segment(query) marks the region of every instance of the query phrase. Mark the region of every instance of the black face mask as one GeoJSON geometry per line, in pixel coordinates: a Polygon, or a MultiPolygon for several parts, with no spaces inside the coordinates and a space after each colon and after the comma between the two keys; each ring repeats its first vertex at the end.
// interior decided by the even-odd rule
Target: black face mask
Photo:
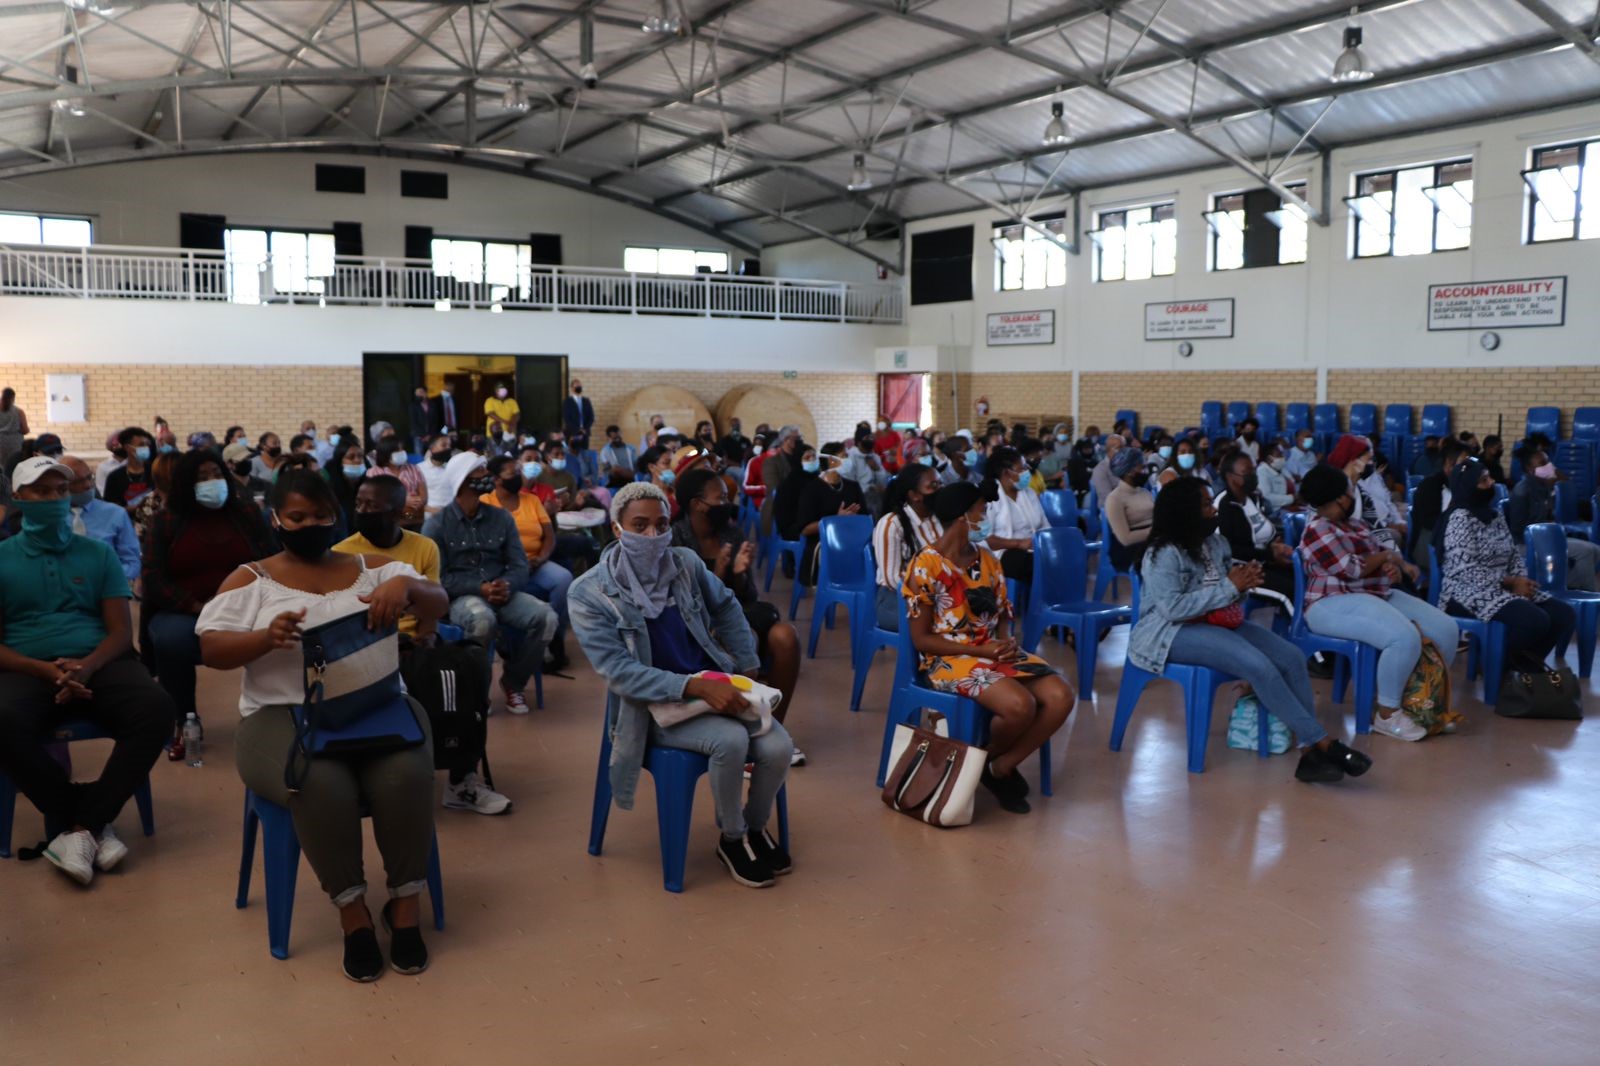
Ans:
{"type": "Polygon", "coordinates": [[[1475,487],[1468,501],[1469,506],[1475,508],[1483,508],[1491,505],[1495,496],[1494,486],[1486,488],[1475,487]]]}
{"type": "Polygon", "coordinates": [[[1371,476],[1375,470],[1375,464],[1368,462],[1363,468],[1359,476],[1358,480],[1364,480],[1371,476]]]}
{"type": "Polygon", "coordinates": [[[335,525],[330,523],[322,525],[306,525],[293,530],[279,527],[277,531],[279,539],[285,549],[295,556],[308,561],[315,561],[327,554],[333,542],[336,530],[335,525]]]}
{"type": "Polygon", "coordinates": [[[706,511],[707,520],[714,531],[719,531],[734,521],[738,513],[737,505],[730,504],[721,504],[708,507],[706,511]]]}
{"type": "Polygon", "coordinates": [[[276,458],[282,454],[282,449],[278,446],[274,446],[266,449],[266,453],[269,457],[276,458]]]}
{"type": "Polygon", "coordinates": [[[399,526],[393,514],[387,512],[379,513],[369,513],[357,512],[354,516],[354,524],[356,531],[370,543],[379,547],[391,547],[398,539],[399,526]]]}
{"type": "Polygon", "coordinates": [[[451,456],[451,452],[447,451],[435,451],[430,453],[430,460],[435,463],[441,466],[447,464],[451,456]]]}
{"type": "Polygon", "coordinates": [[[1256,435],[1256,431],[1249,429],[1244,429],[1241,434],[1244,440],[1249,441],[1253,441],[1256,435]]]}
{"type": "Polygon", "coordinates": [[[581,395],[584,389],[580,386],[574,386],[572,390],[575,395],[581,395]]]}
{"type": "Polygon", "coordinates": [[[523,486],[524,480],[521,474],[517,474],[501,480],[499,486],[503,491],[514,494],[520,492],[523,486]]]}
{"type": "Polygon", "coordinates": [[[1208,537],[1217,532],[1219,520],[1217,516],[1214,515],[1208,518],[1201,518],[1200,525],[1203,536],[1208,537]]]}
{"type": "Polygon", "coordinates": [[[1142,487],[1146,485],[1149,479],[1149,473],[1142,472],[1134,476],[1130,484],[1134,487],[1142,487]]]}
{"type": "Polygon", "coordinates": [[[469,479],[466,483],[467,487],[477,494],[482,495],[492,491],[494,487],[494,480],[490,477],[486,476],[477,478],[469,479]]]}
{"type": "Polygon", "coordinates": [[[1252,472],[1241,479],[1241,489],[1247,495],[1252,495],[1257,491],[1259,484],[1257,473],[1252,472]]]}

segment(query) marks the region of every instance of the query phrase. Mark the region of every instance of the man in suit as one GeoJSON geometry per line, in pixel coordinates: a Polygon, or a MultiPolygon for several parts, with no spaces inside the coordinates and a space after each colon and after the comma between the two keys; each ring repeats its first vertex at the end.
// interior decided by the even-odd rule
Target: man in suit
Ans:
{"type": "Polygon", "coordinates": [[[413,399],[408,408],[408,416],[412,454],[422,454],[425,450],[425,442],[439,429],[438,418],[434,401],[430,400],[424,386],[418,386],[414,391],[413,399]]]}
{"type": "Polygon", "coordinates": [[[563,402],[562,421],[566,440],[578,462],[578,477],[582,485],[593,488],[598,482],[597,456],[590,448],[590,435],[595,419],[594,409],[590,400],[583,395],[583,387],[581,381],[575,378],[570,383],[570,394],[563,402]]]}

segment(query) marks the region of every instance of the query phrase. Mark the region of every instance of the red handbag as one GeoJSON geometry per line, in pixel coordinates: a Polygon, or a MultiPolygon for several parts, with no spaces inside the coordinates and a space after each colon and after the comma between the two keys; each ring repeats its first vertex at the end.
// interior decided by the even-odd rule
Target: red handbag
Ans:
{"type": "Polygon", "coordinates": [[[1245,613],[1242,603],[1236,602],[1228,606],[1212,610],[1204,616],[1204,623],[1230,629],[1238,629],[1245,621],[1245,613]]]}

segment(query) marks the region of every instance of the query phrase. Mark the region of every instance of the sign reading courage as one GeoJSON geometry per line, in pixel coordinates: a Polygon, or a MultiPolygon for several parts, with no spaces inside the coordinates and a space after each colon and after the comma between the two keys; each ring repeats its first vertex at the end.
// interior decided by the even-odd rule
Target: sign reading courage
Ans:
{"type": "Polygon", "coordinates": [[[1564,326],[1566,276],[1430,285],[1428,297],[1428,327],[1429,331],[1564,326]]]}
{"type": "Polygon", "coordinates": [[[1220,299],[1161,302],[1145,304],[1145,341],[1230,338],[1234,336],[1234,300],[1220,299]]]}

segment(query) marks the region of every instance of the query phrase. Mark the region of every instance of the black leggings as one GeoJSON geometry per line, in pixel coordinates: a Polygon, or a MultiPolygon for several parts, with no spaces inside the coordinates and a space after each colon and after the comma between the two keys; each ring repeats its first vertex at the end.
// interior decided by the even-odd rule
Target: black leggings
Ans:
{"type": "MultiPolygon", "coordinates": [[[[1537,602],[1518,597],[1501,608],[1492,616],[1492,620],[1503,623],[1506,630],[1506,653],[1508,661],[1522,659],[1531,665],[1534,660],[1542,663],[1553,650],[1571,638],[1576,624],[1576,616],[1572,607],[1561,600],[1553,599],[1537,602]]],[[[1472,617],[1471,613],[1453,600],[1448,605],[1447,613],[1461,617],[1472,617]]]]}
{"type": "Polygon", "coordinates": [[[1033,576],[1034,564],[1033,551],[1025,549],[1008,549],[1000,557],[1002,572],[1006,578],[1018,581],[1025,587],[1031,586],[1033,576]]]}

